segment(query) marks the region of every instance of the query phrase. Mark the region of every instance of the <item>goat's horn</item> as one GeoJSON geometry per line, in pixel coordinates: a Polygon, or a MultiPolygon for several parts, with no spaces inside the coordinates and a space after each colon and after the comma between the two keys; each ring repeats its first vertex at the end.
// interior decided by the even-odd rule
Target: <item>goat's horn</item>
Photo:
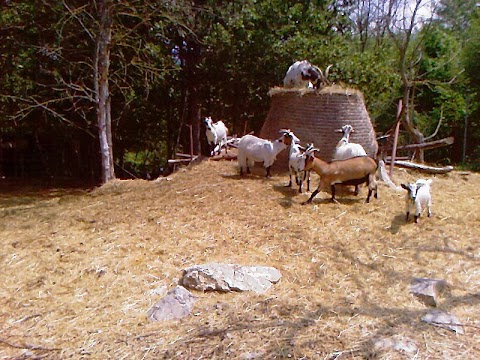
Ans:
{"type": "Polygon", "coordinates": [[[330,68],[334,65],[331,64],[326,68],[325,73],[325,80],[327,80],[329,73],[330,68]]]}
{"type": "Polygon", "coordinates": [[[323,72],[319,67],[316,67],[318,70],[320,74],[320,77],[321,81],[325,81],[326,77],[323,72]]]}

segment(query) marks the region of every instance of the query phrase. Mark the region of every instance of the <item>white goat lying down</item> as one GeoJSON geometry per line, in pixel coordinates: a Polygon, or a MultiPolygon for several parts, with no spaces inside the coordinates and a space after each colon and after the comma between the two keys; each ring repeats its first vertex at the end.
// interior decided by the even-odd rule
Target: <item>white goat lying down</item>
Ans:
{"type": "Polygon", "coordinates": [[[333,161],[328,163],[314,156],[314,152],[319,150],[313,147],[313,144],[309,144],[306,149],[303,155],[306,159],[305,170],[308,171],[314,170],[320,177],[320,181],[317,189],[313,192],[308,200],[302,203],[302,205],[310,203],[317,194],[328,186],[330,186],[332,194],[332,201],[337,202],[335,198],[335,185],[359,185],[366,182],[369,190],[366,202],[368,203],[373,192],[376,199],[377,197],[377,183],[375,177],[377,169],[377,164],[375,160],[367,156],[357,157],[344,160],[333,161]]]}
{"type": "Polygon", "coordinates": [[[240,174],[249,173],[255,162],[263,162],[263,164],[266,169],[266,176],[271,177],[270,171],[271,167],[276,159],[276,157],[280,152],[288,147],[292,142],[300,140],[288,129],[283,129],[279,131],[282,135],[279,139],[272,141],[259,138],[253,135],[246,135],[241,138],[238,143],[238,155],[237,157],[240,169],[240,174]]]}
{"type": "Polygon", "coordinates": [[[302,61],[297,61],[290,66],[283,81],[285,88],[307,88],[310,82],[315,84],[321,75],[318,68],[314,66],[306,60],[302,61]]]}
{"type": "Polygon", "coordinates": [[[222,121],[219,121],[214,123],[211,117],[206,117],[203,121],[206,127],[206,135],[208,143],[210,147],[210,155],[213,156],[216,152],[220,155],[222,147],[225,147],[225,153],[229,152],[228,151],[227,138],[228,133],[228,129],[222,121]]]}
{"type": "MultiPolygon", "coordinates": [[[[342,126],[342,128],[338,130],[335,130],[335,132],[341,132],[343,135],[339,142],[337,143],[335,152],[332,160],[343,160],[359,156],[368,156],[362,145],[355,143],[349,143],[350,134],[354,132],[353,126],[347,124],[347,125],[342,126]]],[[[359,192],[358,185],[355,188],[355,195],[358,195],[359,192]]]]}
{"type": "Polygon", "coordinates": [[[285,88],[310,88],[319,89],[329,84],[328,78],[328,74],[330,69],[332,65],[329,65],[326,69],[324,74],[320,68],[312,64],[306,60],[297,61],[290,66],[284,78],[283,83],[285,88]]]}
{"type": "Polygon", "coordinates": [[[421,213],[423,209],[422,208],[426,206],[427,208],[428,217],[432,216],[431,209],[432,201],[430,192],[432,181],[431,179],[426,180],[424,179],[418,179],[416,182],[407,184],[401,184],[401,187],[407,190],[406,198],[406,221],[409,221],[410,210],[415,207],[414,220],[416,224],[421,213]]]}

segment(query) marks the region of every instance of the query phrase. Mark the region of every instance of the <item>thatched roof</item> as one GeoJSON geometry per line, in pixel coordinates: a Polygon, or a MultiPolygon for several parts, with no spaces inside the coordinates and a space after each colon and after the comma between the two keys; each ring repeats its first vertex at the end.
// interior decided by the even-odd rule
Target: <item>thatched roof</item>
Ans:
{"type": "MultiPolygon", "coordinates": [[[[362,93],[358,90],[335,86],[331,86],[318,91],[311,89],[287,89],[279,87],[272,88],[269,93],[272,99],[270,110],[260,133],[260,137],[270,139],[279,138],[279,128],[290,128],[301,140],[303,144],[312,143],[321,150],[317,155],[327,161],[331,160],[336,145],[341,138],[341,134],[333,132],[346,124],[352,125],[354,129],[349,141],[361,144],[369,156],[376,157],[378,147],[374,130],[368,113],[365,106],[362,93]]],[[[277,166],[287,166],[287,154],[285,150],[277,158],[277,166]]]]}

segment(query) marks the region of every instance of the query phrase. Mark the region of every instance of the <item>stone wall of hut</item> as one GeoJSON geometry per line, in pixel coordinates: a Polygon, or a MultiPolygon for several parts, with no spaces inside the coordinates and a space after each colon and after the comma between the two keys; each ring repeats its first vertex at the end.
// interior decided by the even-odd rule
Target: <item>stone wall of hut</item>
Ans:
{"type": "MultiPolygon", "coordinates": [[[[335,87],[324,89],[320,92],[307,89],[296,90],[279,88],[275,88],[270,91],[271,99],[271,106],[259,136],[266,139],[274,139],[280,137],[279,130],[283,128],[290,128],[300,139],[302,145],[312,143],[321,150],[316,155],[327,161],[331,160],[336,146],[342,135],[334,131],[347,124],[351,124],[354,130],[349,141],[361,144],[365,149],[368,155],[375,158],[378,150],[375,132],[364,102],[363,96],[359,91],[335,87]]],[[[288,170],[288,151],[286,150],[277,156],[277,160],[274,166],[275,170],[288,170]]]]}

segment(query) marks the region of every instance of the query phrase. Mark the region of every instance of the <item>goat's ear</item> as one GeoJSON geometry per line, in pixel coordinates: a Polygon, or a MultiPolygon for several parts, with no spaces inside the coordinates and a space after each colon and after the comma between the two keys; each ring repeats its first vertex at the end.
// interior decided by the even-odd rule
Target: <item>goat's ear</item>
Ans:
{"type": "Polygon", "coordinates": [[[408,185],[402,183],[401,186],[402,188],[408,191],[409,191],[409,189],[408,185]]]}
{"type": "Polygon", "coordinates": [[[342,133],[344,131],[341,129],[335,129],[334,132],[338,133],[342,133]]]}

